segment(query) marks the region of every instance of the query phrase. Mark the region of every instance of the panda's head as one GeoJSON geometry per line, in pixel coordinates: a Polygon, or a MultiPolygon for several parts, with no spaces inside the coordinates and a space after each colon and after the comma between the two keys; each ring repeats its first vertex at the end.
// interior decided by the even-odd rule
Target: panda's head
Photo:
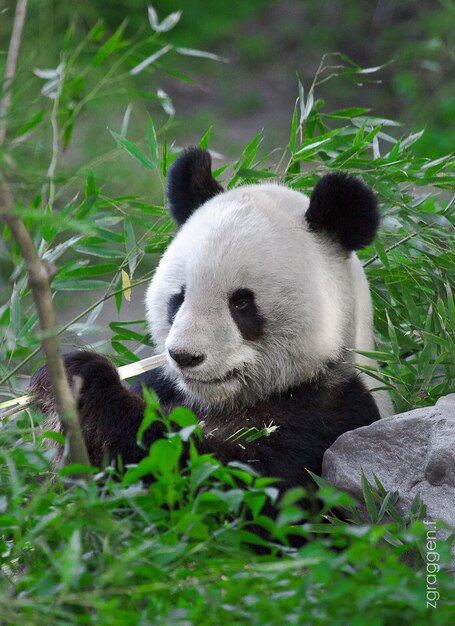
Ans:
{"type": "Polygon", "coordinates": [[[181,228],[163,256],[146,294],[147,319],[158,350],[167,353],[167,373],[177,384],[189,403],[217,407],[245,406],[310,379],[328,363],[341,357],[345,346],[353,344],[353,302],[350,252],[368,245],[374,238],[378,224],[376,196],[359,180],[336,172],[320,178],[310,198],[301,193],[276,184],[251,185],[224,191],[212,176],[210,154],[195,147],[186,151],[173,163],[168,176],[168,198],[171,214],[181,228]]]}

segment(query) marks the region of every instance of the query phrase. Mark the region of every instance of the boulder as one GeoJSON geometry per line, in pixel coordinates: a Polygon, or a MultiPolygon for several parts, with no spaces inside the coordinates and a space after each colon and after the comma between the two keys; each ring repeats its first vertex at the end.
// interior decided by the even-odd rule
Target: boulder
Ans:
{"type": "MultiPolygon", "coordinates": [[[[362,470],[374,486],[374,473],[387,491],[398,491],[400,496],[397,508],[405,512],[418,492],[427,508],[426,520],[443,520],[455,528],[455,394],[451,394],[440,399],[434,407],[422,408],[382,419],[369,426],[344,433],[324,454],[322,475],[329,483],[354,495],[359,502],[363,502],[361,483],[362,470]]],[[[360,507],[359,513],[367,520],[366,510],[360,507]]]]}

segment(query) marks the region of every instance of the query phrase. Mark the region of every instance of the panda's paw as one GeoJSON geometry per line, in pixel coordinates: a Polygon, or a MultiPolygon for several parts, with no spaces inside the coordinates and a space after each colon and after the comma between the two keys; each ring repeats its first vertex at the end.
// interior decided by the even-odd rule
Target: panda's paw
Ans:
{"type": "MultiPolygon", "coordinates": [[[[112,361],[103,355],[86,351],[77,351],[63,355],[63,361],[70,385],[79,402],[87,395],[91,395],[97,390],[112,391],[116,388],[122,386],[118,373],[112,361]]],[[[56,413],[56,405],[51,386],[47,365],[43,365],[33,374],[28,391],[36,397],[38,406],[44,414],[56,413]]]]}

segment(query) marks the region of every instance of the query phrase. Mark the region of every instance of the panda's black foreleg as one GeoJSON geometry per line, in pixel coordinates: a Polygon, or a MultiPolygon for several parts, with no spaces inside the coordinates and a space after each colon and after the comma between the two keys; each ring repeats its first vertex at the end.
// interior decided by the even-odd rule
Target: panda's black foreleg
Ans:
{"type": "MultiPolygon", "coordinates": [[[[144,450],[136,442],[136,435],[144,417],[145,402],[139,395],[123,386],[113,363],[102,355],[85,351],[79,351],[68,354],[63,357],[66,371],[77,398],[78,413],[90,461],[96,467],[121,457],[124,464],[137,462],[147,454],[151,443],[165,434],[165,426],[161,421],[153,422],[144,435],[144,450]]],[[[62,430],[59,422],[56,417],[57,411],[46,366],[41,366],[32,377],[29,390],[36,396],[39,408],[46,416],[45,429],[62,430]]]]}

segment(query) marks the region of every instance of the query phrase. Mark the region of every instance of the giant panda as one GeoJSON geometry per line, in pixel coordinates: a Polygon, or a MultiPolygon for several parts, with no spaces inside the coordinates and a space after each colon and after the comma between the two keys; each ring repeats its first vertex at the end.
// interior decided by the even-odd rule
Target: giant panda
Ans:
{"type": "MultiPolygon", "coordinates": [[[[195,443],[201,451],[213,453],[221,462],[239,461],[250,465],[257,473],[278,478],[283,489],[308,483],[307,469],[320,474],[324,452],[343,432],[368,425],[391,411],[390,402],[384,392],[374,395],[368,388],[378,384],[357,372],[353,364],[353,350],[369,351],[373,348],[372,310],[368,285],[355,251],[372,243],[380,221],[375,195],[361,180],[341,173],[329,173],[321,177],[310,196],[273,183],[243,186],[225,191],[212,175],[210,153],[196,147],[182,152],[168,172],[167,195],[171,215],[180,228],[160,262],[145,296],[146,315],[157,352],[166,352],[167,362],[161,369],[149,372],[129,387],[122,384],[110,359],[86,350],[68,354],[63,360],[71,381],[79,376],[78,409],[90,460],[95,467],[121,457],[124,464],[138,463],[148,452],[149,445],[167,433],[162,421],[155,421],[144,434],[145,449],[136,443],[136,434],[143,419],[145,403],[141,395],[142,384],[155,390],[164,412],[180,405],[194,410],[201,423],[203,439],[195,443]],[[244,427],[262,427],[272,424],[276,427],[270,435],[239,446],[229,436],[244,427]]],[[[51,423],[56,413],[45,365],[33,375],[30,391],[38,396],[40,407],[51,423]]]]}

